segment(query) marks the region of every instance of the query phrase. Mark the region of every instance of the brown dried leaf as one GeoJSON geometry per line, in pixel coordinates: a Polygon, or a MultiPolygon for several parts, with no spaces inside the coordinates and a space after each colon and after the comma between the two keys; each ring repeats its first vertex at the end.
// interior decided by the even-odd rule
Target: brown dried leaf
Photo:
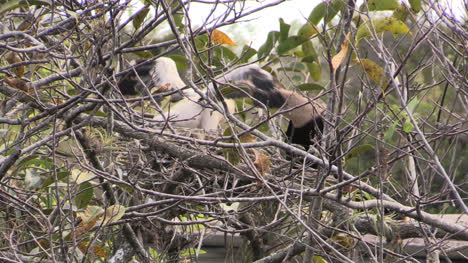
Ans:
{"type": "Polygon", "coordinates": [[[100,216],[97,216],[90,221],[86,223],[82,223],[85,221],[82,221],[76,229],[73,235],[73,239],[77,239],[79,238],[83,235],[91,230],[96,224],[96,223],[100,218],[100,216]]]}
{"type": "Polygon", "coordinates": [[[350,33],[349,31],[346,35],[344,42],[342,43],[340,52],[337,53],[332,59],[332,66],[334,71],[342,64],[348,52],[349,44],[349,37],[350,33]]]}
{"type": "Polygon", "coordinates": [[[15,78],[9,77],[11,78],[5,78],[4,81],[6,83],[11,87],[16,89],[21,90],[25,92],[29,92],[29,89],[25,81],[21,80],[22,79],[15,78]]]}
{"type": "MultiPolygon", "coordinates": [[[[89,250],[90,251],[95,255],[99,257],[104,258],[108,255],[107,254],[103,247],[102,247],[98,245],[93,245],[89,250]]],[[[89,242],[85,241],[78,243],[78,247],[82,253],[86,253],[88,250],[89,242]]]]}
{"type": "Polygon", "coordinates": [[[103,209],[97,206],[88,206],[84,211],[77,214],[82,220],[76,229],[72,236],[74,240],[80,237],[91,230],[97,223],[102,217],[104,213],[103,209]]]}
{"type": "Polygon", "coordinates": [[[253,151],[255,155],[255,159],[254,164],[257,169],[264,178],[266,174],[270,169],[271,162],[269,157],[263,153],[259,151],[254,149],[253,151]]]}
{"type": "MultiPolygon", "coordinates": [[[[13,64],[17,63],[22,62],[20,58],[16,55],[18,54],[12,52],[12,53],[9,54],[6,59],[7,61],[10,65],[13,64]]],[[[24,66],[19,66],[12,69],[12,70],[16,75],[18,78],[22,78],[24,76],[25,68],[24,66]]]]}
{"type": "Polygon", "coordinates": [[[239,138],[241,143],[251,143],[256,142],[256,138],[250,133],[246,133],[242,135],[239,138]]]}

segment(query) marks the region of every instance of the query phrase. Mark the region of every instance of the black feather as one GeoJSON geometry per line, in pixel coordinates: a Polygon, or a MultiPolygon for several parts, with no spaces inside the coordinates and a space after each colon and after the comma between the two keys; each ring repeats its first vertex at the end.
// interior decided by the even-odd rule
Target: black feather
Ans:
{"type": "Polygon", "coordinates": [[[314,145],[314,139],[316,136],[319,140],[323,132],[324,126],[324,121],[321,116],[313,119],[302,127],[293,127],[292,123],[290,120],[286,133],[289,143],[293,144],[297,144],[303,146],[306,151],[311,147],[309,146],[314,145]]]}
{"type": "Polygon", "coordinates": [[[261,71],[261,69],[259,68],[251,68],[246,74],[255,86],[258,89],[262,90],[266,92],[271,92],[276,90],[275,84],[272,80],[271,75],[269,75],[265,74],[265,71],[261,71]]]}
{"type": "Polygon", "coordinates": [[[125,74],[120,79],[118,83],[119,90],[121,91],[123,95],[129,95],[131,96],[141,94],[146,94],[142,81],[146,86],[151,87],[152,85],[151,71],[154,67],[155,62],[148,62],[146,63],[140,63],[135,66],[129,71],[125,74]]]}

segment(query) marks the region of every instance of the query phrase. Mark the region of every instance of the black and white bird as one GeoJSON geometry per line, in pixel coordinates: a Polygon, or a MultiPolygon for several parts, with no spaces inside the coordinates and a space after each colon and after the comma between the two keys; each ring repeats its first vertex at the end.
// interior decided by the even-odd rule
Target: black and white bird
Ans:
{"type": "MultiPolygon", "coordinates": [[[[324,123],[323,114],[326,108],[324,103],[319,99],[314,100],[297,92],[286,89],[283,85],[273,78],[271,74],[256,65],[250,65],[235,69],[215,79],[220,83],[230,83],[234,85],[241,83],[248,88],[230,95],[229,98],[234,98],[246,96],[243,92],[247,93],[260,103],[269,108],[280,109],[285,117],[290,120],[286,134],[290,143],[301,145],[307,150],[314,144],[314,138],[320,136],[323,131],[324,123]]],[[[202,97],[192,90],[186,88],[183,92],[184,98],[170,106],[164,116],[157,116],[155,120],[159,121],[170,120],[175,126],[191,128],[200,128],[206,130],[216,129],[224,118],[224,114],[207,107],[202,101],[202,97]]],[[[138,72],[142,77],[151,79],[151,85],[158,86],[169,85],[173,89],[180,90],[186,86],[180,77],[175,63],[171,58],[161,57],[138,72]]],[[[226,102],[228,112],[233,113],[235,109],[235,101],[228,98],[226,102]]],[[[210,96],[213,90],[211,83],[208,88],[203,91],[206,96],[210,96]]]]}
{"type": "MultiPolygon", "coordinates": [[[[153,79],[156,86],[169,85],[171,89],[182,91],[179,93],[183,94],[183,99],[169,105],[164,117],[162,116],[157,116],[154,121],[162,121],[167,120],[176,126],[188,128],[199,128],[207,131],[217,129],[220,123],[224,118],[224,114],[209,107],[205,104],[200,94],[191,89],[180,90],[186,86],[179,76],[175,62],[171,58],[161,57],[156,60],[153,71],[154,75],[153,79]]],[[[226,100],[227,111],[233,113],[235,109],[235,102],[232,100],[226,100]]],[[[210,87],[207,89],[202,89],[200,92],[206,96],[210,96],[209,92],[210,87]]]]}
{"type": "Polygon", "coordinates": [[[289,143],[301,145],[307,150],[314,144],[314,138],[320,138],[324,128],[324,114],[326,107],[322,100],[318,99],[312,99],[297,92],[286,89],[282,84],[273,78],[271,74],[256,65],[250,65],[233,70],[233,71],[224,77],[228,81],[241,82],[249,87],[246,91],[255,99],[269,108],[280,109],[284,116],[290,120],[286,133],[289,143]]]}

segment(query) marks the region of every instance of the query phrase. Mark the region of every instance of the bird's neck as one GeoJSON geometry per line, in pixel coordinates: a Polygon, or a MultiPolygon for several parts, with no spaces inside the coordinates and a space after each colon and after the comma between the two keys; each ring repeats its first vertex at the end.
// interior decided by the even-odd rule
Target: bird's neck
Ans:
{"type": "Polygon", "coordinates": [[[283,114],[285,117],[289,119],[295,128],[303,127],[311,121],[316,118],[322,114],[325,108],[322,102],[318,100],[314,101],[309,98],[302,95],[293,91],[283,89],[279,91],[285,99],[285,103],[281,110],[291,110],[283,114]]]}

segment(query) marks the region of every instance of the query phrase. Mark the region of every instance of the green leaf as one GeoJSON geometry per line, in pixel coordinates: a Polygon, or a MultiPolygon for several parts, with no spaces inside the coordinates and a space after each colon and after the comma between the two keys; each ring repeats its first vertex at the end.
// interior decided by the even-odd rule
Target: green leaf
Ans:
{"type": "Polygon", "coordinates": [[[384,136],[384,140],[387,142],[391,142],[397,125],[397,121],[395,121],[387,130],[384,136]]]}
{"type": "Polygon", "coordinates": [[[302,44],[308,40],[308,38],[297,36],[290,36],[285,40],[280,43],[277,48],[278,55],[279,54],[283,54],[288,51],[297,47],[302,44]]]}
{"type": "Polygon", "coordinates": [[[266,122],[262,124],[256,129],[262,132],[263,133],[268,133],[270,129],[271,126],[270,126],[268,122],[266,122]]]}
{"type": "Polygon", "coordinates": [[[419,101],[417,97],[416,97],[410,101],[407,106],[408,110],[410,113],[414,113],[414,111],[416,107],[419,103],[419,101]]]}
{"type": "MultiPolygon", "coordinates": [[[[389,10],[393,10],[399,7],[400,5],[398,0],[369,0],[367,3],[367,5],[369,9],[369,11],[376,11],[389,10]]],[[[361,6],[364,7],[364,4],[361,6]]]]}
{"type": "Polygon", "coordinates": [[[0,15],[1,15],[6,12],[22,7],[22,8],[26,8],[30,6],[42,6],[46,5],[50,7],[51,3],[50,1],[42,0],[8,0],[6,1],[0,1],[1,6],[0,11],[0,15]]]}
{"type": "Polygon", "coordinates": [[[324,16],[326,8],[326,4],[327,3],[323,2],[319,4],[312,10],[312,11],[309,16],[308,19],[312,24],[317,25],[324,16]]]}
{"type": "Polygon", "coordinates": [[[184,16],[184,14],[174,14],[173,16],[175,25],[180,29],[182,29],[184,26],[183,22],[184,16]]]}
{"type": "Polygon", "coordinates": [[[301,83],[305,81],[304,78],[304,76],[300,75],[295,75],[293,76],[292,77],[292,81],[295,83],[301,83]]]}
{"type": "Polygon", "coordinates": [[[150,10],[150,8],[148,7],[146,7],[142,9],[138,11],[137,10],[138,14],[132,19],[133,27],[136,29],[134,30],[138,30],[144,21],[146,17],[150,10]]]}
{"type": "Polygon", "coordinates": [[[28,168],[32,166],[35,166],[43,168],[49,170],[47,169],[52,169],[53,165],[52,160],[51,160],[47,158],[42,158],[41,156],[37,155],[32,155],[22,159],[19,163],[18,161],[17,168],[19,169],[24,168],[28,168]]]}
{"type": "Polygon", "coordinates": [[[333,0],[329,3],[327,11],[324,15],[325,19],[325,23],[327,23],[331,21],[336,15],[339,12],[343,9],[344,4],[343,0],[333,0]]]}
{"type": "Polygon", "coordinates": [[[316,27],[312,24],[308,22],[307,22],[300,28],[297,35],[300,37],[307,38],[309,38],[314,35],[319,33],[316,27]]]}
{"type": "Polygon", "coordinates": [[[411,6],[411,10],[415,13],[417,13],[421,11],[421,5],[422,7],[421,0],[409,0],[410,6],[411,6]]]}
{"type": "Polygon", "coordinates": [[[271,51],[277,42],[280,34],[280,32],[276,31],[272,31],[268,33],[268,34],[266,42],[259,48],[258,53],[257,55],[258,59],[262,59],[270,54],[271,51]]]}
{"type": "Polygon", "coordinates": [[[330,22],[336,15],[339,11],[341,11],[344,5],[344,4],[343,0],[333,0],[329,2],[325,1],[319,4],[313,9],[308,18],[308,19],[312,24],[317,25],[322,19],[322,18],[326,17],[325,22],[326,23],[330,22]]]}
{"type": "Polygon", "coordinates": [[[254,106],[255,104],[251,98],[243,98],[243,100],[245,104],[250,106],[254,106]]]}
{"type": "Polygon", "coordinates": [[[318,84],[314,83],[306,83],[302,84],[295,87],[300,90],[305,92],[310,91],[320,91],[324,89],[324,87],[318,84]]]}
{"type": "Polygon", "coordinates": [[[368,144],[363,144],[365,145],[360,145],[356,147],[355,147],[346,154],[345,158],[347,161],[353,158],[358,157],[367,153],[374,150],[374,148],[372,145],[368,144]]]}
{"type": "MultiPolygon", "coordinates": [[[[233,165],[237,165],[241,160],[240,155],[236,148],[224,148],[223,151],[223,155],[227,161],[233,165]]],[[[223,136],[231,136],[233,133],[232,129],[229,127],[224,131],[223,136]]],[[[232,142],[234,141],[230,140],[226,142],[232,142]]]]}
{"type": "Polygon", "coordinates": [[[167,55],[167,57],[171,58],[176,64],[178,70],[186,70],[188,67],[187,62],[187,58],[184,56],[180,55],[176,55],[172,54],[174,55],[167,55]]]}
{"type": "Polygon", "coordinates": [[[249,46],[245,45],[243,48],[240,58],[240,62],[243,63],[247,63],[251,57],[253,57],[256,53],[257,55],[257,50],[249,46]]]}
{"type": "MultiPolygon", "coordinates": [[[[394,36],[398,34],[408,34],[412,35],[407,25],[403,22],[394,17],[387,17],[383,18],[377,18],[372,20],[372,24],[374,25],[375,32],[378,34],[384,32],[391,32],[394,36]]],[[[368,22],[360,25],[357,31],[356,40],[358,43],[362,39],[372,36],[370,29],[371,23],[368,22]]]]}
{"type": "MultiPolygon", "coordinates": [[[[185,249],[180,252],[180,256],[183,257],[194,255],[196,255],[196,252],[197,250],[193,248],[187,248],[189,249],[185,249]]],[[[206,254],[206,251],[200,249],[199,251],[198,249],[198,253],[199,255],[206,254]]]]}
{"type": "Polygon", "coordinates": [[[141,58],[144,58],[149,59],[154,57],[154,56],[150,51],[144,50],[146,51],[139,51],[131,52],[141,58]]]}
{"type": "Polygon", "coordinates": [[[286,24],[282,18],[279,19],[280,25],[280,33],[279,37],[280,41],[282,41],[288,38],[289,32],[291,26],[288,24],[286,24]]]}
{"type": "Polygon", "coordinates": [[[312,260],[313,263],[329,263],[322,257],[317,255],[313,255],[312,260]]]}
{"type": "Polygon", "coordinates": [[[397,9],[396,8],[391,16],[403,22],[405,22],[409,14],[409,10],[407,6],[405,4],[401,4],[397,9]]]}
{"type": "Polygon", "coordinates": [[[224,46],[218,46],[215,48],[215,52],[216,56],[213,59],[214,64],[216,65],[217,62],[220,63],[216,66],[223,66],[224,68],[224,65],[239,59],[238,58],[237,55],[230,49],[224,46]]]}
{"type": "Polygon", "coordinates": [[[315,57],[313,56],[305,56],[307,57],[303,57],[301,60],[301,62],[308,63],[313,63],[311,62],[317,61],[315,57]]]}
{"type": "Polygon", "coordinates": [[[301,73],[305,71],[306,69],[306,67],[301,63],[294,62],[289,65],[285,67],[279,68],[282,70],[292,72],[296,72],[301,73]]]}
{"type": "Polygon", "coordinates": [[[57,172],[57,179],[52,173],[45,177],[41,183],[41,188],[47,187],[48,186],[56,182],[56,180],[61,180],[68,176],[70,174],[66,171],[60,171],[62,172],[57,172]]]}
{"type": "Polygon", "coordinates": [[[321,76],[321,69],[320,65],[316,62],[311,62],[313,63],[305,63],[308,69],[313,80],[317,81],[320,80],[321,76]]]}
{"type": "Polygon", "coordinates": [[[302,44],[302,50],[304,54],[304,61],[302,62],[309,62],[310,63],[314,61],[318,62],[318,56],[313,45],[312,41],[307,41],[302,44]],[[305,58],[308,58],[307,60],[308,61],[305,61],[305,58]],[[309,59],[308,57],[310,57],[309,59]]]}
{"type": "Polygon", "coordinates": [[[91,200],[94,194],[94,190],[92,184],[88,182],[86,182],[79,185],[78,193],[75,198],[75,204],[78,209],[82,209],[87,207],[87,206],[91,200]]]}
{"type": "Polygon", "coordinates": [[[208,42],[209,40],[209,38],[207,34],[202,34],[204,35],[197,36],[195,39],[195,44],[196,48],[200,50],[201,51],[205,50],[208,42]]]}
{"type": "Polygon", "coordinates": [[[407,133],[408,133],[412,131],[413,131],[414,127],[411,122],[407,120],[407,122],[406,120],[404,124],[403,122],[403,131],[407,133]]]}

